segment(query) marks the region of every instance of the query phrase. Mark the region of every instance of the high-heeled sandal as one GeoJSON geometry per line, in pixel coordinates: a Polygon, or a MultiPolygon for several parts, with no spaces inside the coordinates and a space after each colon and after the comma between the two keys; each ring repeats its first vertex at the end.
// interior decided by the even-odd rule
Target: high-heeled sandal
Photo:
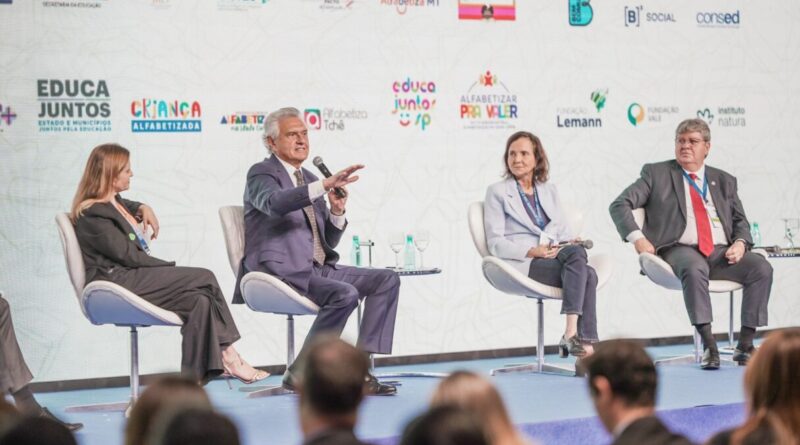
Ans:
{"type": "Polygon", "coordinates": [[[586,351],[580,341],[576,334],[568,339],[564,336],[562,336],[559,345],[559,355],[561,358],[565,358],[569,355],[577,357],[583,357],[586,355],[586,351]]]}
{"type": "MultiPolygon", "coordinates": [[[[261,380],[263,380],[270,376],[269,372],[253,368],[255,373],[248,379],[244,377],[237,375],[232,372],[232,367],[236,361],[226,362],[223,359],[223,368],[224,372],[221,376],[226,378],[229,388],[233,388],[230,383],[230,378],[235,378],[245,384],[251,384],[261,380]]],[[[249,365],[240,356],[236,356],[240,366],[249,365]]]]}

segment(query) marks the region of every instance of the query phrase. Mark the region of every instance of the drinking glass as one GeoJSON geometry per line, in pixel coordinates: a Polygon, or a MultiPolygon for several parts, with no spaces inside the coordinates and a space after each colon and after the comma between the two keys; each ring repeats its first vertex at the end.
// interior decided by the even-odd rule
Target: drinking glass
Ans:
{"type": "Polygon", "coordinates": [[[790,249],[795,249],[795,244],[793,238],[794,236],[800,228],[800,218],[784,218],[785,228],[785,237],[784,237],[787,241],[787,247],[790,249]]]}
{"type": "Polygon", "coordinates": [[[420,260],[419,269],[424,269],[424,258],[423,253],[429,245],[430,241],[430,233],[426,230],[417,230],[414,235],[414,244],[416,248],[420,254],[420,260]]]}
{"type": "Polygon", "coordinates": [[[405,244],[406,236],[404,232],[400,231],[401,232],[393,232],[390,234],[389,241],[391,250],[395,253],[396,265],[396,269],[402,269],[402,266],[400,254],[405,244]]]}

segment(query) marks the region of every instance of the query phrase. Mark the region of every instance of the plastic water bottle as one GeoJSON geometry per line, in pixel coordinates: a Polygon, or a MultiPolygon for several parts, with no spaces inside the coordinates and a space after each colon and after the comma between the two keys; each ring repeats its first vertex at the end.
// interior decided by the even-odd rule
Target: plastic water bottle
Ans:
{"type": "Polygon", "coordinates": [[[362,258],[359,236],[355,235],[352,238],[352,244],[351,251],[350,262],[352,266],[361,266],[361,261],[362,263],[361,256],[362,258]]]}
{"type": "Polygon", "coordinates": [[[411,270],[415,269],[415,259],[416,253],[412,234],[407,234],[406,239],[404,254],[405,261],[404,262],[404,268],[411,270]]]}
{"type": "Polygon", "coordinates": [[[751,227],[751,235],[754,246],[762,246],[762,242],[761,235],[759,227],[759,225],[757,222],[753,222],[752,226],[751,227]]]}

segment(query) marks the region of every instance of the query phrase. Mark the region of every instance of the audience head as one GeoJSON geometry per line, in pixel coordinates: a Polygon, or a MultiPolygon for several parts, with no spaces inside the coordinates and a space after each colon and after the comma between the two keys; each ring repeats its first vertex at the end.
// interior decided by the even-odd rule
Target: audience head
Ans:
{"type": "Polygon", "coordinates": [[[493,444],[522,443],[511,421],[500,395],[494,386],[485,378],[469,371],[456,371],[440,382],[434,394],[430,406],[437,406],[454,405],[465,409],[471,412],[482,422],[484,429],[493,444]]]}
{"type": "Polygon", "coordinates": [[[125,430],[125,445],[142,445],[150,432],[154,419],[159,415],[182,406],[203,407],[210,409],[211,405],[207,395],[197,382],[181,376],[170,376],[162,379],[148,386],[133,406],[125,430]]]}
{"type": "Polygon", "coordinates": [[[153,428],[153,432],[149,437],[148,445],[236,445],[240,444],[239,435],[236,427],[229,418],[213,411],[207,407],[184,407],[162,413],[153,428]]]}
{"type": "Polygon", "coordinates": [[[86,208],[106,197],[115,189],[115,183],[123,172],[129,167],[130,154],[127,149],[117,144],[110,143],[100,145],[94,148],[90,154],[77,190],[73,200],[70,217],[74,222],[86,208]]]}
{"type": "Polygon", "coordinates": [[[365,394],[365,384],[369,368],[368,361],[364,353],[337,337],[325,335],[314,340],[301,362],[299,376],[300,404],[302,414],[328,419],[333,423],[342,423],[351,429],[354,425],[358,408],[365,394]]]}
{"type": "Polygon", "coordinates": [[[777,439],[776,443],[799,443],[796,438],[800,437],[800,386],[796,380],[800,372],[800,328],[789,328],[775,331],[769,334],[748,364],[744,378],[744,385],[750,418],[733,438],[735,443],[738,433],[742,437],[766,421],[771,428],[777,439]]]}
{"type": "Polygon", "coordinates": [[[612,340],[598,344],[596,352],[583,361],[586,367],[590,392],[600,419],[609,431],[613,430],[622,414],[635,411],[652,413],[655,405],[657,385],[657,374],[653,361],[639,343],[629,340],[612,340]]]}
{"type": "Polygon", "coordinates": [[[0,445],[39,445],[43,444],[52,445],[78,445],[72,433],[66,427],[51,419],[42,417],[26,417],[19,421],[0,438],[0,445]]]}
{"type": "Polygon", "coordinates": [[[490,441],[481,424],[473,413],[463,408],[452,405],[442,405],[433,407],[415,419],[406,426],[400,441],[400,445],[489,445],[490,441]]]}
{"type": "Polygon", "coordinates": [[[511,178],[522,179],[522,175],[532,175],[532,181],[543,183],[548,180],[549,170],[549,161],[539,138],[535,135],[526,131],[518,131],[510,136],[507,141],[503,161],[505,169],[505,178],[511,178]],[[516,167],[512,163],[515,156],[519,157],[521,165],[516,167]]]}

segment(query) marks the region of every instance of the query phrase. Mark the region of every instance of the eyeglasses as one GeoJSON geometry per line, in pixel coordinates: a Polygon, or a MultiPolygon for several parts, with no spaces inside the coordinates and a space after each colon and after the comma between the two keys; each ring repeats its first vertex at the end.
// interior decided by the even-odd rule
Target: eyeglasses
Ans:
{"type": "Polygon", "coordinates": [[[702,140],[704,139],[687,138],[689,139],[682,138],[678,138],[675,142],[677,146],[682,146],[688,143],[689,145],[693,146],[697,146],[706,141],[702,140]]]}

